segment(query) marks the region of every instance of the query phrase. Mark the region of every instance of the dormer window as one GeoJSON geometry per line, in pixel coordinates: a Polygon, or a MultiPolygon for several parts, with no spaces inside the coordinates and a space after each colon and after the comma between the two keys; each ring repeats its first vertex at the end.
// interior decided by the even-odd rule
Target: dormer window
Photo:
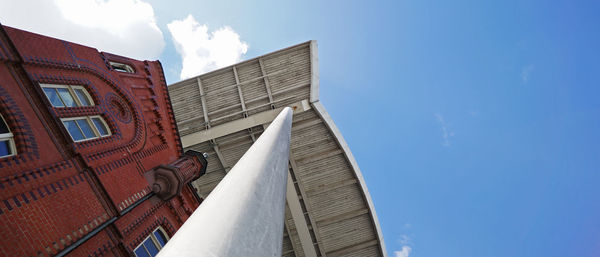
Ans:
{"type": "Polygon", "coordinates": [[[16,154],[16,149],[13,135],[3,117],[0,114],[0,158],[12,156],[16,154]]]}
{"type": "Polygon", "coordinates": [[[54,107],[72,107],[93,106],[94,104],[93,100],[88,92],[83,86],[71,85],[41,84],[42,89],[49,100],[54,107]]]}
{"type": "Polygon", "coordinates": [[[135,70],[129,65],[121,63],[115,62],[109,62],[109,63],[113,70],[126,73],[135,73],[135,70]]]}

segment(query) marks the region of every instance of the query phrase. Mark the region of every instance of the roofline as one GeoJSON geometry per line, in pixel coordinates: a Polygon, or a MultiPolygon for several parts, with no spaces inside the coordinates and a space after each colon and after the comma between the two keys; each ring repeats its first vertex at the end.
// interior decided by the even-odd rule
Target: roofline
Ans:
{"type": "MultiPolygon", "coordinates": [[[[318,49],[317,40],[310,40],[311,72],[310,101],[311,105],[333,134],[336,140],[342,149],[345,156],[350,163],[353,170],[359,182],[363,196],[366,201],[372,217],[374,226],[377,232],[377,236],[379,241],[380,250],[383,256],[387,257],[387,253],[380,224],[369,192],[366,183],[355,158],[350,150],[349,146],[345,140],[329,114],[319,100],[319,92],[318,49]]],[[[304,43],[290,47],[291,48],[304,44],[304,43]]]]}
{"type": "MultiPolygon", "coordinates": [[[[170,87],[174,86],[176,87],[198,78],[208,76],[216,73],[223,72],[231,70],[233,66],[236,66],[255,61],[258,61],[258,59],[268,56],[271,56],[286,52],[292,49],[297,48],[303,47],[310,44],[312,47],[312,43],[316,44],[316,40],[311,40],[304,42],[282,49],[255,57],[254,58],[243,61],[224,67],[205,73],[182,80],[169,85],[170,87]]],[[[311,50],[311,61],[313,56],[311,50]]],[[[318,76],[317,79],[318,82],[318,76]]]]}
{"type": "Polygon", "coordinates": [[[310,43],[310,51],[311,73],[311,78],[310,97],[310,101],[311,103],[320,101],[319,100],[319,75],[318,52],[318,48],[317,41],[315,40],[311,40],[310,43]]]}

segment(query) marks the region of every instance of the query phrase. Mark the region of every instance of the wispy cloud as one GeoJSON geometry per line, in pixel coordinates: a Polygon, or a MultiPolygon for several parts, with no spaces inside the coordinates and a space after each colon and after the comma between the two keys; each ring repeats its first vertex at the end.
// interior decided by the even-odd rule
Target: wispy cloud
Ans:
{"type": "Polygon", "coordinates": [[[6,25],[90,46],[100,50],[139,59],[157,59],[165,46],[163,35],[157,25],[153,8],[150,4],[140,0],[56,0],[52,1],[20,0],[18,1],[0,1],[0,15],[3,25],[6,25]]]}
{"type": "Polygon", "coordinates": [[[535,68],[535,66],[533,65],[528,65],[524,67],[523,67],[521,71],[521,78],[523,83],[527,83],[529,80],[531,75],[535,68]]]}
{"type": "Polygon", "coordinates": [[[480,115],[480,111],[476,110],[469,110],[467,113],[472,117],[478,117],[480,115]]]}
{"type": "Polygon", "coordinates": [[[409,257],[412,250],[413,249],[409,246],[403,246],[401,250],[399,251],[394,251],[394,253],[395,257],[409,257]]]}
{"type": "Polygon", "coordinates": [[[442,115],[438,113],[434,113],[434,115],[440,124],[442,131],[442,137],[443,139],[442,146],[449,147],[451,146],[450,139],[450,137],[454,136],[454,132],[453,132],[449,129],[447,124],[442,115]]]}
{"type": "Polygon", "coordinates": [[[411,240],[409,236],[407,235],[401,235],[398,241],[400,244],[405,245],[410,244],[411,242],[411,240]]]}
{"type": "Polygon", "coordinates": [[[225,26],[209,33],[207,25],[200,25],[191,14],[184,19],[171,21],[167,26],[172,36],[177,52],[182,56],[182,69],[179,77],[183,79],[191,77],[216,69],[239,62],[248,49],[248,43],[241,41],[239,34],[234,31],[231,27],[225,26]]]}

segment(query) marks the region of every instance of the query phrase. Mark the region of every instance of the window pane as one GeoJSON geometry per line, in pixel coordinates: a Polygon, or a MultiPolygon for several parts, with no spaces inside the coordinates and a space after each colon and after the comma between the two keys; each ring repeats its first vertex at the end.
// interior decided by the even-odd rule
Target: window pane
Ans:
{"type": "Polygon", "coordinates": [[[160,245],[160,246],[164,246],[165,245],[167,240],[166,241],[166,237],[163,235],[162,231],[158,230],[154,231],[154,234],[158,241],[160,245]]]}
{"type": "Polygon", "coordinates": [[[70,120],[72,121],[63,121],[63,123],[71,136],[75,141],[78,141],[84,139],[84,137],[80,130],[75,122],[76,121],[70,120]]]}
{"type": "Polygon", "coordinates": [[[115,66],[112,67],[117,71],[122,72],[128,72],[127,70],[121,67],[115,66]]]}
{"type": "Polygon", "coordinates": [[[151,238],[148,238],[143,244],[146,248],[150,254],[152,256],[156,256],[158,252],[158,249],[154,243],[151,238]]]}
{"type": "Polygon", "coordinates": [[[135,255],[138,257],[150,257],[146,251],[143,246],[141,246],[136,250],[135,251],[135,255]]]}
{"type": "Polygon", "coordinates": [[[103,122],[98,118],[92,118],[92,120],[94,124],[102,136],[106,136],[109,135],[108,130],[105,126],[103,122]]]}
{"type": "Polygon", "coordinates": [[[75,107],[76,105],[74,100],[72,97],[72,96],[68,90],[69,89],[63,88],[57,88],[57,90],[64,103],[67,107],[75,107]]]}
{"type": "Polygon", "coordinates": [[[80,127],[84,134],[86,138],[93,138],[97,137],[93,131],[93,130],[87,120],[77,120],[77,123],[80,127]]]}
{"type": "Polygon", "coordinates": [[[47,96],[53,106],[58,107],[64,107],[64,105],[60,99],[57,92],[55,88],[43,88],[43,90],[47,96]]]}
{"type": "Polygon", "coordinates": [[[10,146],[10,141],[6,140],[7,141],[0,141],[0,157],[12,155],[12,152],[10,146]]]}
{"type": "Polygon", "coordinates": [[[91,105],[90,101],[87,96],[83,90],[84,89],[75,88],[74,91],[79,99],[83,106],[89,106],[91,105]]]}
{"type": "Polygon", "coordinates": [[[2,117],[0,117],[0,134],[4,134],[9,133],[9,130],[7,125],[4,121],[2,117]]]}

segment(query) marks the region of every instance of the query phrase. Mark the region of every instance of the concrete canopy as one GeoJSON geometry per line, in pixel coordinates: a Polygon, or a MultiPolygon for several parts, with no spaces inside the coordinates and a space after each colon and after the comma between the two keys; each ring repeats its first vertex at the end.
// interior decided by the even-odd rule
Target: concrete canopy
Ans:
{"type": "Polygon", "coordinates": [[[177,123],[184,148],[209,153],[206,175],[195,181],[194,185],[201,196],[206,197],[260,135],[268,125],[283,108],[288,106],[294,108],[287,192],[287,198],[282,256],[387,256],[379,224],[370,196],[359,168],[348,146],[331,118],[319,100],[318,56],[316,40],[300,44],[170,85],[169,90],[177,123]]]}

